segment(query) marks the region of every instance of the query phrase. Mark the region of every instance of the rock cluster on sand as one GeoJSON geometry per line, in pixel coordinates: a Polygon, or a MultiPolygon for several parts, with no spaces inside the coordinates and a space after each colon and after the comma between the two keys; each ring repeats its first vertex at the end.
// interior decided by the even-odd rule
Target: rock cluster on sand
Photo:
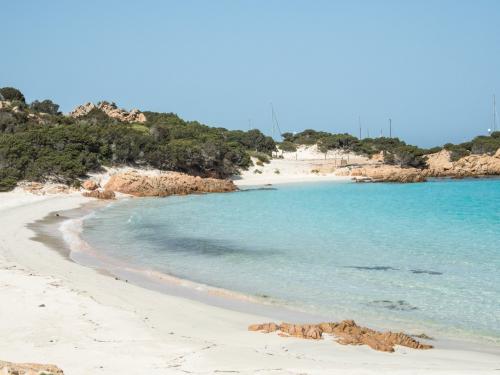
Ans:
{"type": "Polygon", "coordinates": [[[202,178],[176,172],[170,172],[153,175],[146,175],[136,171],[130,171],[113,175],[105,186],[105,189],[117,192],[138,196],[158,196],[183,195],[197,193],[230,192],[237,190],[235,184],[231,181],[212,178],[202,178]]]}
{"type": "Polygon", "coordinates": [[[69,113],[70,116],[75,118],[80,117],[86,115],[91,111],[96,108],[102,111],[110,117],[124,122],[135,122],[142,123],[146,122],[146,118],[144,114],[137,109],[134,109],[129,112],[123,109],[118,108],[115,104],[104,101],[99,103],[96,105],[89,102],[82,105],[76,107],[73,111],[69,113]]]}
{"type": "Polygon", "coordinates": [[[339,323],[297,324],[283,323],[279,325],[275,323],[254,324],[249,326],[247,330],[267,333],[279,331],[280,335],[286,337],[294,337],[318,340],[323,338],[323,333],[337,337],[337,342],[343,345],[367,345],[375,350],[389,352],[394,352],[394,346],[399,345],[417,349],[431,349],[432,345],[423,344],[417,341],[408,335],[403,333],[383,332],[376,331],[368,328],[359,326],[352,320],[345,320],[339,323]]]}
{"type": "Polygon", "coordinates": [[[63,375],[63,371],[56,366],[52,365],[39,364],[27,363],[15,363],[0,361],[0,374],[5,375],[63,375]]]}

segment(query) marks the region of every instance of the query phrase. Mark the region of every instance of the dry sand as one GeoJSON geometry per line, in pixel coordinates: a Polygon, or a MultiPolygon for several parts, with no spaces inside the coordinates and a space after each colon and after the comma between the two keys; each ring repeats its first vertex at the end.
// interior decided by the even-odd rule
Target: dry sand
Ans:
{"type": "Polygon", "coordinates": [[[373,163],[368,158],[350,153],[345,153],[337,151],[329,151],[326,155],[318,151],[316,145],[312,146],[299,146],[296,152],[278,152],[279,158],[272,158],[269,163],[261,165],[257,165],[257,158],[251,158],[255,165],[251,167],[246,171],[242,171],[241,175],[234,178],[234,182],[239,186],[291,183],[308,182],[333,181],[350,181],[352,177],[336,175],[336,171],[342,168],[344,162],[350,165],[357,164],[368,164],[373,163]]]}
{"type": "Polygon", "coordinates": [[[53,212],[75,208],[89,200],[78,194],[47,196],[36,196],[18,191],[0,194],[0,286],[2,306],[0,310],[0,361],[52,363],[62,368],[66,374],[208,374],[225,373],[252,374],[498,374],[500,355],[470,351],[441,348],[423,351],[400,348],[392,354],[373,351],[367,347],[341,346],[330,339],[315,341],[279,337],[273,333],[267,335],[246,331],[249,324],[271,320],[265,317],[242,313],[144,289],[74,263],[42,243],[31,240],[33,232],[25,226],[53,212]]]}

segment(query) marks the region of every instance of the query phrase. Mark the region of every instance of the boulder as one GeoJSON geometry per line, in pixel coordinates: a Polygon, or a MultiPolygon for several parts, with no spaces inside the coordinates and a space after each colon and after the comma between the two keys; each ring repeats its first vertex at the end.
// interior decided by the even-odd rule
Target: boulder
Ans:
{"type": "Polygon", "coordinates": [[[380,153],[376,153],[372,155],[370,159],[373,161],[381,163],[385,162],[384,161],[384,152],[382,151],[378,152],[380,153]]]}
{"type": "Polygon", "coordinates": [[[426,157],[426,161],[427,165],[426,172],[429,176],[444,176],[448,173],[453,170],[453,164],[451,161],[451,153],[447,150],[444,149],[436,153],[431,154],[426,157]]]}
{"type": "Polygon", "coordinates": [[[96,198],[98,199],[107,200],[111,200],[115,199],[115,194],[113,191],[109,190],[95,190],[91,191],[85,192],[82,195],[86,197],[96,198]]]}
{"type": "Polygon", "coordinates": [[[277,332],[280,336],[289,337],[296,337],[300,338],[318,340],[323,338],[323,333],[336,337],[338,343],[345,345],[366,345],[375,350],[389,352],[394,352],[394,346],[398,345],[416,349],[432,349],[431,345],[421,343],[405,333],[382,332],[359,326],[352,320],[345,320],[339,323],[333,322],[314,324],[298,324],[284,323],[278,324],[274,323],[254,324],[247,327],[251,331],[258,331],[266,333],[277,332]]]}
{"type": "Polygon", "coordinates": [[[83,182],[82,186],[84,189],[92,191],[97,189],[99,186],[99,184],[94,180],[87,180],[83,182]]]}
{"type": "Polygon", "coordinates": [[[350,175],[354,177],[360,177],[359,180],[365,182],[369,181],[376,182],[399,182],[404,183],[423,182],[426,180],[425,176],[420,169],[412,168],[402,168],[398,166],[388,165],[373,165],[360,168],[352,169],[350,175]]]}
{"type": "Polygon", "coordinates": [[[135,171],[131,171],[112,175],[105,187],[106,189],[136,196],[158,196],[183,195],[197,193],[230,192],[238,190],[232,181],[212,178],[206,178],[196,177],[176,172],[169,172],[156,175],[148,175],[135,171]]]}

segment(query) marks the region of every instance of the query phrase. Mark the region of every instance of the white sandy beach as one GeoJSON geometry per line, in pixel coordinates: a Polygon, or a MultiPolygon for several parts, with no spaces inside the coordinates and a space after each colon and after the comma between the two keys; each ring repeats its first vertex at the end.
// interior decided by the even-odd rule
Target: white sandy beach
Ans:
{"type": "Polygon", "coordinates": [[[312,146],[299,146],[296,152],[279,152],[280,158],[272,158],[269,163],[261,165],[257,165],[257,159],[252,158],[254,165],[234,179],[235,184],[239,186],[250,186],[270,184],[333,181],[348,181],[352,178],[348,176],[336,175],[335,171],[341,167],[342,160],[351,164],[356,163],[370,163],[370,159],[351,153],[343,153],[336,151],[330,151],[326,154],[319,152],[316,145],[312,146]]]}
{"type": "Polygon", "coordinates": [[[52,212],[75,208],[88,200],[79,194],[44,196],[36,196],[17,191],[0,194],[0,286],[2,301],[0,312],[0,330],[3,338],[0,343],[0,361],[51,363],[63,369],[66,374],[171,374],[182,373],[205,374],[223,373],[258,374],[496,374],[500,368],[500,356],[486,353],[439,348],[423,351],[399,348],[392,354],[374,351],[367,347],[342,346],[329,339],[317,341],[280,337],[274,334],[263,334],[247,331],[248,324],[269,321],[268,318],[226,310],[183,298],[166,295],[138,287],[74,263],[43,244],[30,239],[33,235],[26,225],[52,212]]]}

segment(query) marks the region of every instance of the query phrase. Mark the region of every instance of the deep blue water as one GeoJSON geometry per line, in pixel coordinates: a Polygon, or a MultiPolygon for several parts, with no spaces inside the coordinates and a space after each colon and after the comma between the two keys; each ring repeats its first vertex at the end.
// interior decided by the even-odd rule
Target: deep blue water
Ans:
{"type": "Polygon", "coordinates": [[[418,184],[375,184],[325,183],[277,186],[276,190],[256,190],[234,193],[162,198],[133,199],[116,203],[99,211],[84,223],[83,238],[101,252],[128,262],[206,284],[258,296],[265,296],[274,301],[336,320],[352,317],[360,322],[390,328],[394,327],[452,337],[477,338],[500,342],[500,179],[479,180],[444,180],[418,184]]]}

